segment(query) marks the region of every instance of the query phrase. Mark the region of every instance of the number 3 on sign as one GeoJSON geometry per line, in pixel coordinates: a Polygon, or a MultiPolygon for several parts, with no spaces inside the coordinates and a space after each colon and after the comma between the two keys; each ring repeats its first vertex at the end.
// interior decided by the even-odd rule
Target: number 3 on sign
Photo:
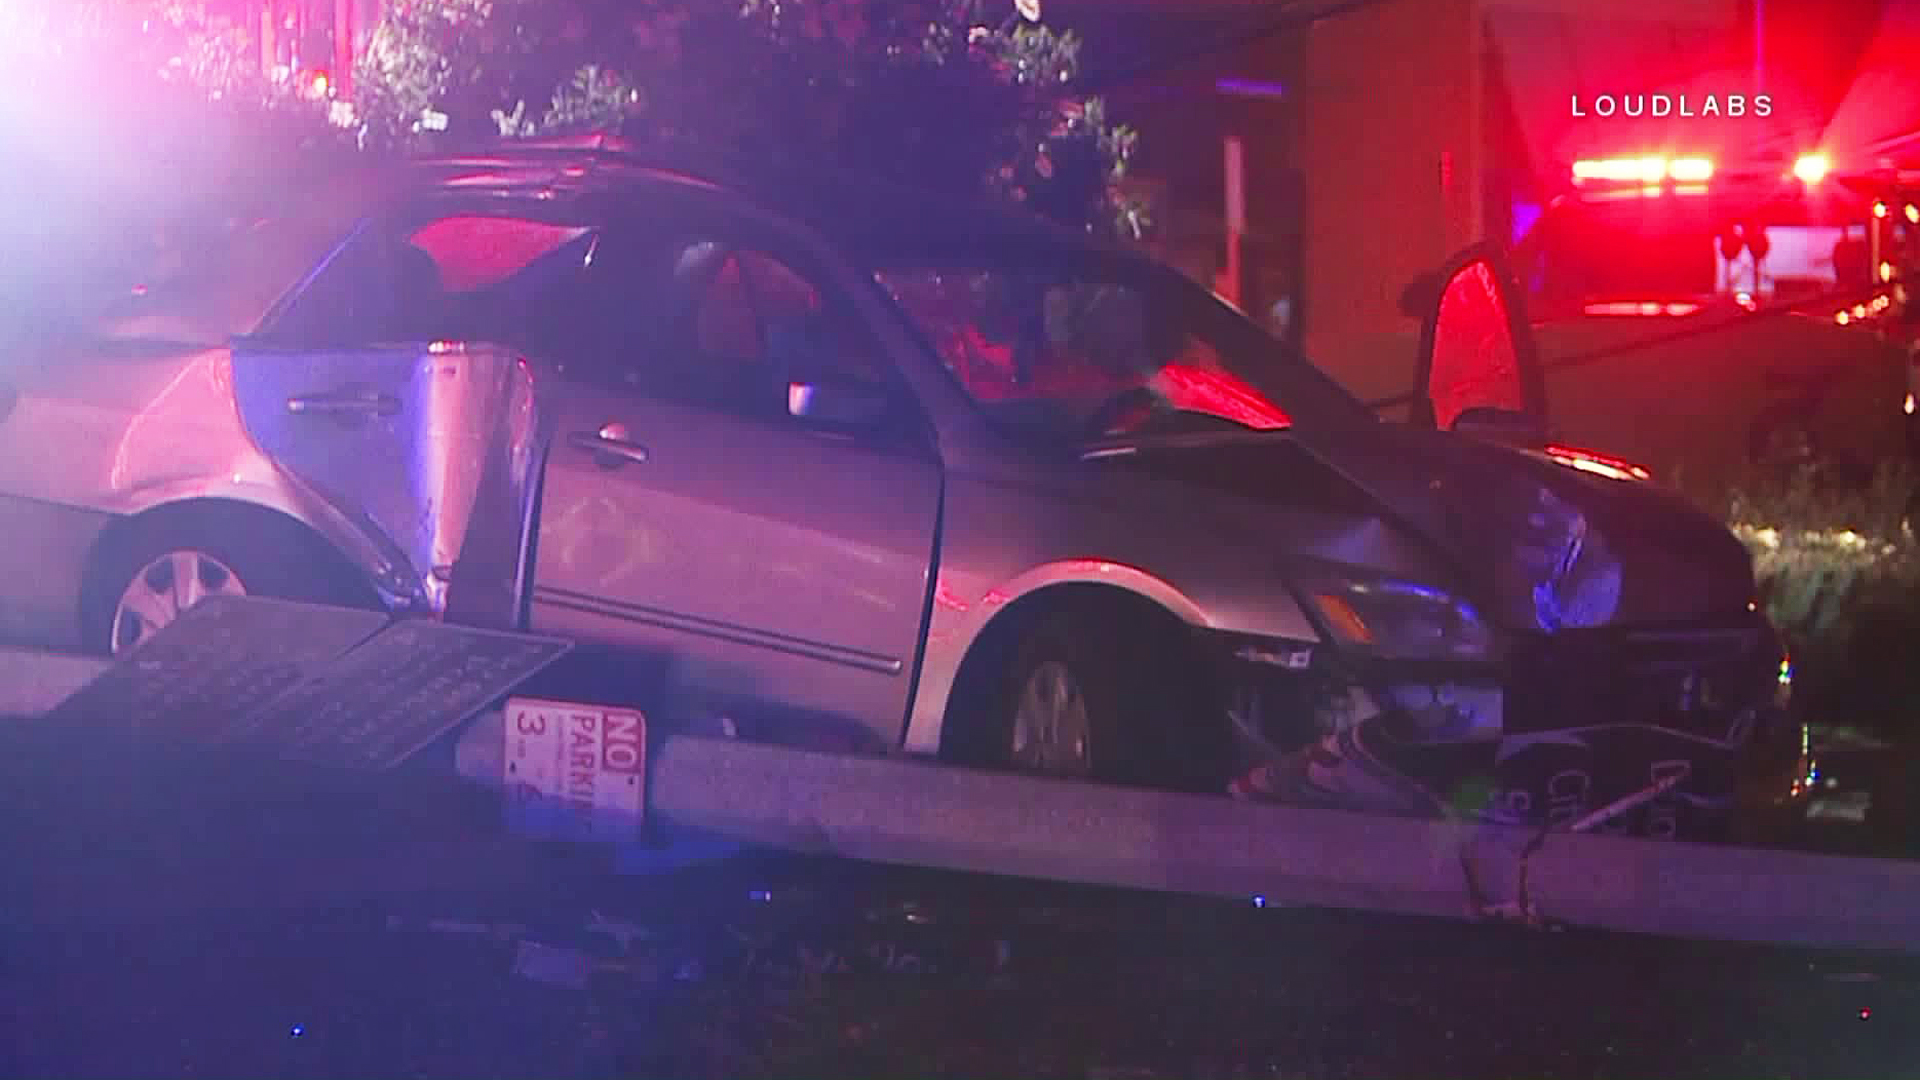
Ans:
{"type": "Polygon", "coordinates": [[[516,832],[542,839],[589,841],[614,841],[637,838],[644,810],[644,781],[646,757],[646,722],[640,712],[549,700],[515,698],[507,702],[503,778],[509,789],[509,824],[516,832]]]}

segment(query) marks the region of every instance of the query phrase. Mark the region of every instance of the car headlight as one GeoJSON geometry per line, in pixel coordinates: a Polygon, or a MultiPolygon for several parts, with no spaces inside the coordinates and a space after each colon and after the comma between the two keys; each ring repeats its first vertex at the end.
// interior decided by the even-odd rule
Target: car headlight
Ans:
{"type": "Polygon", "coordinates": [[[1471,605],[1444,590],[1412,582],[1354,572],[1328,569],[1306,573],[1295,580],[1307,606],[1318,615],[1321,623],[1340,643],[1384,658],[1416,660],[1491,660],[1496,645],[1493,632],[1471,605]]]}

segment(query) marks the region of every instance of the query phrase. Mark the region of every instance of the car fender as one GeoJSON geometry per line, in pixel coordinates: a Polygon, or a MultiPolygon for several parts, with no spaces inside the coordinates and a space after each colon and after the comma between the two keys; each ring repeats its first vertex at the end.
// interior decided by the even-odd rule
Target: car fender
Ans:
{"type": "Polygon", "coordinates": [[[943,723],[961,664],[995,620],[1021,600],[1052,587],[1073,584],[1096,585],[1120,590],[1152,602],[1192,627],[1210,627],[1212,622],[1200,605],[1165,580],[1145,570],[1109,559],[1076,558],[1051,561],[1031,568],[988,589],[978,604],[965,604],[938,581],[918,687],[903,746],[906,752],[932,754],[939,750],[943,723]]]}
{"type": "MultiPolygon", "coordinates": [[[[287,517],[310,529],[390,599],[391,560],[383,554],[378,539],[367,535],[324,501],[285,475],[274,470],[269,477],[250,477],[242,473],[224,477],[188,477],[138,488],[93,509],[104,510],[124,522],[156,510],[195,503],[219,501],[242,503],[287,517]]],[[[95,550],[89,554],[88,565],[92,565],[102,543],[108,542],[114,531],[110,526],[95,543],[95,550]]]]}

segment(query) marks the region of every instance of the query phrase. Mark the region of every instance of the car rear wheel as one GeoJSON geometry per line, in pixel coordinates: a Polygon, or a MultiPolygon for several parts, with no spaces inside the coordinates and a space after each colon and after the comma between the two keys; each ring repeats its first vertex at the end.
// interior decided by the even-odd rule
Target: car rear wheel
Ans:
{"type": "Polygon", "coordinates": [[[211,596],[248,595],[352,607],[375,607],[378,598],[330,547],[298,523],[263,510],[221,506],[194,512],[164,513],[132,523],[123,533],[109,538],[97,558],[82,598],[82,628],[85,648],[104,655],[120,655],[132,650],[198,603],[211,596]]]}

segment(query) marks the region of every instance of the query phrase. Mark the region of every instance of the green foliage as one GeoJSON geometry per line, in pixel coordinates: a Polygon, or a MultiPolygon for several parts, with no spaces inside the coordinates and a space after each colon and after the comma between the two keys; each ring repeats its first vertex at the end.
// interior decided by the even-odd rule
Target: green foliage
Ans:
{"type": "MultiPolygon", "coordinates": [[[[639,143],[694,143],[758,159],[821,162],[957,194],[993,193],[1076,225],[1140,236],[1148,221],[1114,194],[1134,150],[1135,133],[1110,121],[1103,102],[1071,93],[1081,62],[1081,39],[1028,20],[1002,0],[797,0],[390,0],[356,64],[353,106],[310,93],[284,73],[260,72],[258,26],[218,0],[17,0],[0,6],[0,29],[68,59],[76,72],[133,70],[171,92],[216,105],[221,124],[236,124],[268,149],[258,156],[293,165],[287,151],[324,150],[344,141],[369,150],[407,150],[441,138],[530,137],[616,127],[639,143]]],[[[180,130],[164,137],[195,138],[185,112],[180,130]]],[[[317,30],[306,52],[330,47],[317,30]]]]}
{"type": "Polygon", "coordinates": [[[371,34],[356,66],[357,110],[367,139],[377,145],[402,145],[433,128],[430,113],[462,118],[462,132],[472,133],[495,104],[511,100],[515,90],[534,77],[546,40],[543,6],[531,0],[395,0],[371,34]]]}
{"type": "Polygon", "coordinates": [[[423,116],[444,115],[451,133],[531,137],[615,126],[642,143],[693,142],[766,160],[826,161],[925,187],[996,193],[1068,222],[1141,235],[1147,220],[1112,194],[1134,150],[1135,134],[1108,121],[1102,102],[1067,95],[1079,68],[1080,39],[1012,17],[993,25],[979,0],[748,0],[737,6],[663,0],[568,0],[401,0],[376,30],[358,71],[360,120],[369,143],[406,146],[436,137],[423,116]]]}
{"type": "Polygon", "coordinates": [[[593,65],[586,65],[578,70],[570,81],[555,91],[539,125],[540,132],[551,133],[571,130],[612,128],[624,124],[643,104],[642,92],[622,73],[593,65]]]}
{"type": "Polygon", "coordinates": [[[1903,463],[1881,467],[1867,485],[1842,485],[1821,469],[1807,467],[1781,480],[1752,484],[1722,500],[1728,522],[1750,549],[1768,616],[1788,638],[1796,667],[1795,701],[1806,717],[1817,722],[1860,724],[1897,739],[1913,738],[1920,722],[1920,610],[1920,540],[1916,540],[1914,514],[1920,503],[1920,475],[1903,463]]]}
{"type": "Polygon", "coordinates": [[[1907,465],[1893,464],[1881,467],[1866,486],[1844,486],[1826,481],[1818,469],[1801,469],[1782,480],[1738,490],[1727,498],[1727,519],[1753,555],[1756,575],[1769,598],[1769,616],[1786,631],[1803,637],[1830,633],[1857,594],[1920,588],[1920,543],[1916,543],[1911,515],[1920,491],[1920,479],[1907,465]]]}

